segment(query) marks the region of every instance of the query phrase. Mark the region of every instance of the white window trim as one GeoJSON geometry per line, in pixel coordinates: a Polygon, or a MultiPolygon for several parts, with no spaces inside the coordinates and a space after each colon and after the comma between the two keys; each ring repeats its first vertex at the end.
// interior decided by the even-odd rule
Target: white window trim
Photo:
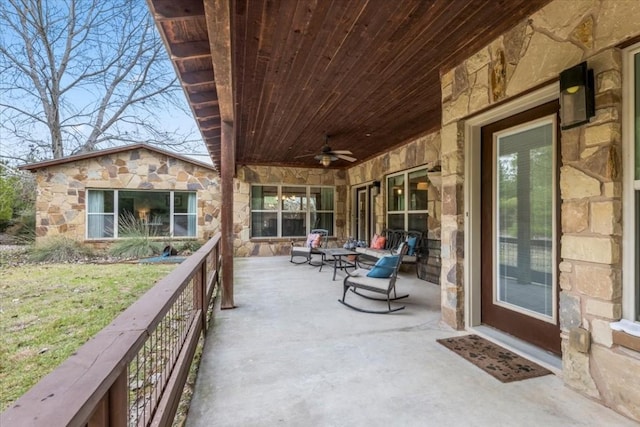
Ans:
{"type": "MultiPolygon", "coordinates": [[[[197,219],[198,211],[198,194],[196,191],[180,190],[146,190],[134,189],[94,188],[87,188],[85,199],[85,240],[90,241],[111,241],[119,239],[118,233],[119,229],[118,215],[119,209],[119,191],[127,191],[165,193],[169,193],[170,197],[170,205],[169,224],[170,228],[169,235],[159,236],[154,236],[158,239],[174,238],[183,239],[193,239],[198,237],[198,229],[199,227],[197,219]],[[89,237],[89,223],[88,216],[97,213],[89,213],[89,191],[113,191],[114,225],[113,237],[89,237]],[[174,236],[174,197],[175,193],[182,194],[188,194],[193,193],[196,197],[196,209],[195,234],[192,236],[174,236]]],[[[188,217],[191,214],[176,214],[188,217]]]]}
{"type": "MultiPolygon", "coordinates": [[[[335,186],[325,185],[304,185],[286,184],[282,183],[278,184],[261,184],[255,183],[250,186],[252,193],[254,187],[277,187],[277,196],[280,201],[282,197],[283,187],[305,188],[307,200],[309,200],[311,188],[329,188],[333,190],[333,205],[332,210],[322,210],[316,209],[313,213],[319,214],[326,213],[332,213],[333,217],[332,225],[333,235],[328,237],[335,237],[336,227],[336,220],[337,192],[335,186]]],[[[250,230],[250,239],[255,240],[290,239],[305,236],[282,236],[282,227],[283,213],[289,212],[282,209],[280,202],[277,210],[251,209],[251,195],[249,208],[251,221],[254,213],[277,213],[277,236],[253,236],[253,230],[250,230]]],[[[310,233],[311,227],[311,217],[312,211],[307,207],[305,214],[306,234],[310,233]]]]}
{"type": "Polygon", "coordinates": [[[624,160],[623,169],[623,222],[624,226],[623,241],[622,285],[623,291],[622,300],[623,318],[635,322],[637,317],[636,308],[637,290],[635,280],[637,267],[635,261],[637,255],[635,250],[636,242],[636,215],[640,213],[635,212],[635,177],[634,106],[633,88],[634,84],[634,55],[640,53],[640,45],[637,44],[624,50],[623,55],[622,82],[622,155],[624,160]]]}
{"type": "Polygon", "coordinates": [[[405,202],[405,209],[400,211],[389,211],[389,198],[388,191],[389,193],[388,183],[389,179],[398,176],[404,175],[404,183],[403,181],[405,195],[409,195],[409,174],[421,170],[429,170],[425,164],[417,167],[394,173],[385,176],[385,185],[387,193],[386,195],[384,204],[386,213],[385,219],[387,229],[389,226],[389,215],[403,215],[404,221],[404,229],[408,231],[409,218],[409,214],[419,214],[424,213],[428,215],[429,213],[428,209],[422,210],[410,210],[409,208],[408,197],[405,202]]]}

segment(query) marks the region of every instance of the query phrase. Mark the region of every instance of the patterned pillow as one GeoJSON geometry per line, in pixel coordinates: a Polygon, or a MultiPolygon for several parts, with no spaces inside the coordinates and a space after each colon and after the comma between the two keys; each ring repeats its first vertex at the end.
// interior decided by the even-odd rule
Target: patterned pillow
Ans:
{"type": "Polygon", "coordinates": [[[370,243],[370,248],[374,248],[376,243],[380,236],[378,234],[374,234],[370,243]]]}
{"type": "Polygon", "coordinates": [[[305,245],[307,247],[313,248],[317,248],[320,247],[322,239],[322,234],[316,233],[310,233],[307,238],[305,245]]]}

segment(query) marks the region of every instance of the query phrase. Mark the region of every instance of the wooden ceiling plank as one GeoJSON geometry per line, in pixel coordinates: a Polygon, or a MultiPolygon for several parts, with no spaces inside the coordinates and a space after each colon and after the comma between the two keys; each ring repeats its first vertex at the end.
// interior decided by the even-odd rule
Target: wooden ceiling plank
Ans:
{"type": "Polygon", "coordinates": [[[184,72],[181,74],[182,78],[181,79],[184,85],[188,86],[205,84],[210,83],[214,83],[214,76],[213,69],[205,70],[188,72],[184,72]]]}
{"type": "Polygon", "coordinates": [[[215,91],[204,91],[202,92],[186,93],[189,100],[194,106],[199,105],[219,105],[215,91]]]}
{"type": "MultiPolygon", "coordinates": [[[[240,76],[241,84],[237,85],[235,92],[237,99],[239,119],[236,131],[238,136],[238,153],[245,153],[242,148],[245,141],[253,139],[248,137],[247,128],[253,114],[252,104],[260,102],[255,98],[261,96],[263,87],[256,84],[256,66],[259,62],[258,55],[260,44],[259,36],[255,33],[263,23],[262,20],[265,15],[263,2],[253,0],[237,0],[236,5],[236,17],[240,12],[243,18],[236,20],[237,29],[234,33],[234,50],[236,54],[234,58],[234,67],[236,74],[240,76]]],[[[260,83],[264,84],[263,74],[260,83]]]]}
{"type": "MultiPolygon", "coordinates": [[[[287,75],[280,75],[279,85],[285,85],[290,89],[289,93],[278,93],[271,111],[263,112],[264,123],[262,129],[267,130],[260,135],[263,142],[276,138],[287,138],[289,142],[285,149],[291,148],[288,156],[294,156],[298,154],[308,145],[305,140],[294,136],[286,136],[284,129],[293,123],[302,111],[295,108],[295,104],[304,100],[310,92],[305,87],[307,79],[324,61],[322,52],[326,47],[327,42],[338,29],[334,26],[326,25],[326,22],[338,22],[346,20],[349,5],[344,2],[336,2],[320,2],[314,5],[310,16],[305,16],[299,23],[303,36],[297,39],[296,53],[287,75]],[[312,51],[320,52],[315,55],[309,55],[312,51]]],[[[315,142],[319,149],[322,139],[322,130],[316,135],[309,135],[307,141],[313,138],[317,138],[315,142]]],[[[297,124],[303,126],[302,122],[297,124]]]]}
{"type": "MultiPolygon", "coordinates": [[[[350,51],[353,49],[359,48],[364,51],[368,51],[375,52],[379,44],[378,40],[382,37],[389,37],[393,31],[394,26],[390,23],[401,21],[398,19],[399,13],[403,13],[405,5],[396,2],[399,8],[393,11],[382,12],[377,19],[387,19],[384,23],[371,22],[367,19],[364,19],[361,25],[364,26],[369,22],[367,26],[384,30],[369,34],[367,43],[358,37],[353,37],[347,42],[349,43],[345,50],[350,51]]],[[[351,70],[355,70],[359,67],[366,70],[370,68],[370,63],[375,60],[375,56],[371,55],[367,57],[358,57],[352,54],[342,67],[345,71],[338,75],[340,78],[339,87],[350,88],[361,86],[363,85],[361,76],[356,73],[351,73],[351,70]]],[[[317,122],[333,122],[329,116],[345,117],[342,112],[346,105],[343,101],[346,99],[344,93],[337,97],[332,97],[332,101],[326,103],[317,110],[312,112],[312,115],[318,119],[317,122]],[[323,111],[327,113],[323,116],[323,111]]],[[[369,90],[373,91],[377,90],[377,85],[371,85],[369,90]]],[[[353,121],[358,120],[358,115],[350,116],[353,121]]],[[[334,76],[334,82],[338,79],[334,76]]]]}
{"type": "MultiPolygon", "coordinates": [[[[259,139],[264,146],[269,143],[273,131],[279,129],[277,122],[283,117],[283,109],[282,105],[283,99],[287,99],[287,94],[280,88],[287,87],[294,91],[295,83],[291,81],[298,76],[296,68],[297,59],[301,56],[307,58],[307,54],[302,47],[306,41],[308,32],[315,33],[320,29],[321,22],[311,20],[319,14],[325,14],[330,10],[334,9],[331,2],[321,2],[308,1],[300,2],[291,15],[292,19],[290,26],[292,31],[281,31],[286,38],[284,51],[288,50],[293,53],[287,56],[280,56],[275,59],[277,65],[272,69],[267,70],[268,77],[273,83],[273,87],[277,89],[272,91],[272,95],[261,115],[262,123],[257,123],[256,128],[264,129],[259,139]]],[[[282,155],[271,150],[273,157],[282,155]]],[[[282,131],[275,135],[283,136],[282,131]]],[[[293,142],[290,146],[297,146],[293,142]]]]}
{"type": "Polygon", "coordinates": [[[220,116],[219,110],[218,106],[204,106],[206,107],[201,107],[194,109],[194,111],[197,117],[203,117],[220,116]]]}
{"type": "Polygon", "coordinates": [[[182,0],[178,2],[174,0],[154,0],[149,3],[153,6],[153,11],[156,15],[155,19],[159,20],[172,19],[183,19],[196,17],[204,15],[204,9],[202,0],[182,0]]]}
{"type": "Polygon", "coordinates": [[[172,57],[177,59],[182,58],[209,57],[211,53],[210,51],[208,42],[204,41],[193,41],[182,43],[170,44],[170,54],[172,57]]]}
{"type": "MultiPolygon", "coordinates": [[[[304,61],[297,61],[298,67],[294,71],[298,78],[294,81],[287,82],[287,87],[290,88],[289,95],[282,97],[283,102],[277,106],[282,112],[271,118],[268,126],[264,126],[267,130],[267,134],[261,134],[262,143],[276,138],[275,134],[279,140],[289,141],[291,146],[294,140],[297,150],[313,144],[308,143],[313,136],[308,135],[306,141],[302,135],[288,137],[286,130],[293,123],[303,123],[299,121],[303,116],[304,108],[308,106],[308,102],[316,86],[310,83],[316,70],[320,69],[327,60],[325,51],[329,42],[339,30],[339,26],[335,25],[336,22],[349,22],[349,10],[355,3],[338,1],[329,5],[328,9],[321,10],[319,15],[314,14],[314,18],[310,24],[320,28],[319,32],[315,35],[310,31],[305,32],[310,35],[305,38],[305,44],[312,42],[304,61]]],[[[321,134],[316,137],[322,138],[321,134]]]]}
{"type": "MultiPolygon", "coordinates": [[[[252,87],[262,87],[262,96],[252,98],[251,94],[255,89],[248,87],[249,100],[245,100],[245,105],[252,114],[253,120],[248,121],[245,130],[251,137],[252,143],[242,146],[243,151],[254,157],[278,155],[268,148],[272,145],[262,143],[263,139],[256,134],[267,131],[264,121],[265,113],[273,108],[273,88],[280,86],[279,82],[272,77],[279,75],[282,64],[282,54],[286,49],[288,36],[293,33],[295,15],[300,3],[286,2],[279,2],[277,10],[269,12],[269,7],[263,7],[260,19],[265,27],[271,30],[270,32],[261,31],[258,37],[261,45],[255,63],[255,73],[252,77],[252,87]],[[275,44],[282,47],[275,50],[271,47],[275,44]]],[[[270,2],[265,2],[266,6],[270,2]]]]}
{"type": "Polygon", "coordinates": [[[336,42],[330,55],[334,64],[332,68],[325,68],[325,74],[330,78],[325,78],[322,83],[316,84],[310,98],[314,98],[315,94],[325,93],[323,102],[316,104],[315,110],[311,110],[307,114],[315,119],[316,123],[328,123],[323,118],[326,112],[340,108],[341,95],[335,93],[335,87],[352,87],[358,84],[359,76],[355,73],[350,73],[351,68],[360,67],[366,69],[370,58],[349,54],[357,49],[366,52],[375,48],[376,38],[380,33],[389,32],[388,20],[392,10],[397,11],[394,7],[394,2],[387,2],[388,9],[370,8],[361,10],[358,14],[357,19],[353,21],[348,40],[343,34],[336,42]],[[333,71],[338,63],[340,70],[333,71]]]}
{"type": "MultiPolygon", "coordinates": [[[[455,66],[550,0],[470,1],[454,2],[447,0],[357,0],[353,1],[335,0],[189,0],[200,2],[207,16],[206,22],[194,12],[179,12],[185,3],[168,0],[148,0],[169,51],[181,55],[172,57],[212,158],[219,161],[220,143],[217,124],[225,115],[218,109],[225,105],[230,109],[238,136],[237,161],[241,163],[290,164],[318,167],[316,159],[292,159],[294,153],[320,147],[322,132],[340,129],[344,134],[332,140],[333,149],[351,149],[361,161],[440,125],[440,71],[455,66]],[[209,81],[204,77],[211,64],[228,72],[227,82],[209,70],[209,81]],[[208,55],[197,45],[205,40],[210,49],[208,55]],[[218,88],[228,91],[228,102],[223,100],[218,88]],[[227,16],[217,13],[217,8],[227,8],[227,16]],[[231,51],[231,22],[235,49],[231,51]],[[364,136],[365,131],[374,133],[370,138],[364,136]],[[234,96],[239,110],[234,111],[234,96]]],[[[336,162],[332,167],[352,166],[336,162]]]]}
{"type": "MultiPolygon", "coordinates": [[[[499,15],[486,13],[485,9],[476,7],[469,7],[460,12],[464,12],[463,19],[454,19],[459,24],[452,28],[448,27],[446,31],[451,31],[455,34],[459,33],[469,19],[475,19],[479,22],[484,22],[491,27],[495,26],[492,21],[500,21],[499,15]]],[[[456,51],[452,51],[449,55],[443,57],[439,60],[432,61],[432,68],[428,70],[420,70],[410,66],[406,68],[409,75],[420,72],[430,75],[434,75],[445,67],[448,59],[459,55],[458,51],[463,50],[468,44],[472,44],[472,38],[466,37],[467,42],[455,40],[453,42],[456,47],[456,51]]],[[[404,94],[396,100],[398,104],[405,105],[415,99],[421,97],[424,93],[424,82],[417,80],[412,81],[406,80],[409,82],[405,88],[404,94]]],[[[387,104],[381,102],[383,99],[373,97],[373,105],[377,105],[380,107],[375,111],[375,115],[379,117],[385,116],[388,112],[387,104]]],[[[440,96],[439,80],[431,84],[438,89],[434,95],[440,96]]],[[[439,44],[431,47],[431,51],[437,51],[443,49],[439,44]]],[[[420,64],[425,62],[419,59],[415,62],[420,64]]],[[[456,18],[461,18],[459,13],[456,18]]],[[[476,50],[474,45],[471,50],[476,50]]]]}
{"type": "MultiPolygon", "coordinates": [[[[432,123],[429,127],[434,128],[439,124],[440,118],[439,114],[435,117],[430,117],[420,108],[411,108],[408,104],[410,99],[416,99],[409,96],[392,100],[388,99],[388,91],[379,90],[371,92],[371,96],[365,97],[366,101],[358,102],[345,102],[344,105],[353,105],[352,111],[343,111],[341,117],[352,117],[357,111],[359,104],[366,103],[379,110],[372,114],[378,122],[380,118],[392,116],[393,110],[397,110],[396,105],[404,105],[404,114],[406,121],[417,121],[409,118],[410,116],[419,117],[423,116],[423,121],[432,123]]],[[[394,73],[404,72],[407,76],[408,87],[412,84],[423,88],[426,82],[421,79],[411,79],[410,76],[415,75],[424,75],[431,76],[439,74],[425,70],[413,70],[411,67],[412,62],[408,61],[408,66],[394,70],[394,73]]],[[[414,134],[421,133],[419,129],[414,130],[409,128],[406,125],[400,126],[391,122],[391,129],[399,128],[392,133],[398,136],[405,134],[414,134]]],[[[435,90],[430,97],[440,99],[439,78],[431,83],[435,90]]],[[[459,10],[456,12],[460,18],[460,13],[465,14],[473,15],[473,12],[459,10]]],[[[417,36],[407,31],[407,36],[411,39],[415,40],[417,36]]],[[[455,21],[462,25],[466,22],[466,19],[456,19],[455,21]]],[[[326,111],[326,115],[335,114],[331,107],[326,111]]],[[[418,22],[419,27],[425,29],[425,24],[418,22]]],[[[350,85],[355,92],[360,93],[355,86],[350,85]]],[[[394,65],[397,63],[401,65],[402,61],[394,61],[394,65]]],[[[416,52],[415,47],[410,52],[416,52]]],[[[453,32],[458,31],[454,27],[453,32]]],[[[407,46],[411,43],[403,43],[407,46]]],[[[418,94],[412,93],[412,97],[418,94]]],[[[422,64],[418,61],[412,61],[417,63],[422,64]]],[[[424,103],[421,105],[428,105],[428,103],[424,103]]],[[[438,12],[441,14],[442,10],[438,12]]],[[[435,69],[437,72],[437,65],[435,69]]]]}

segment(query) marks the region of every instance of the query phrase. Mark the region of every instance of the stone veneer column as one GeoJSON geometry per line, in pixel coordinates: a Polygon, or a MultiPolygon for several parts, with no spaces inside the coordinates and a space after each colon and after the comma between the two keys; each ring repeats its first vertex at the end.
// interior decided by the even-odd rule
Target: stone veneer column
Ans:
{"type": "MultiPolygon", "coordinates": [[[[621,57],[618,49],[610,49],[587,59],[589,67],[594,69],[596,84],[596,116],[588,125],[562,132],[562,162],[560,183],[562,203],[562,230],[560,276],[560,324],[562,333],[563,371],[565,383],[589,396],[615,402],[615,396],[630,393],[622,383],[614,383],[599,380],[607,376],[624,378],[625,372],[611,372],[630,368],[619,362],[614,353],[606,350],[612,348],[612,332],[608,324],[621,317],[621,243],[622,217],[620,156],[621,150],[621,57]],[[590,332],[593,345],[589,353],[583,353],[571,345],[568,336],[570,330],[580,327],[590,332]]],[[[636,399],[640,400],[640,391],[636,390],[636,399]]]]}
{"type": "Polygon", "coordinates": [[[459,128],[463,123],[453,122],[443,126],[441,134],[442,177],[441,198],[441,305],[442,320],[456,329],[464,329],[464,190],[463,186],[464,178],[464,135],[459,128]]]}

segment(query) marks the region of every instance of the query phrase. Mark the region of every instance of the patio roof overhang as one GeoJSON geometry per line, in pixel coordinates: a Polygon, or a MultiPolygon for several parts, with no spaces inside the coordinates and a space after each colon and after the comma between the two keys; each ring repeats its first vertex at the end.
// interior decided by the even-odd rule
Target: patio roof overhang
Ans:
{"type": "MultiPolygon", "coordinates": [[[[360,163],[420,135],[437,130],[441,123],[441,75],[549,2],[545,0],[411,0],[403,1],[369,0],[345,1],[263,0],[147,0],[156,21],[214,164],[220,165],[221,121],[233,122],[236,165],[252,164],[309,167],[321,167],[313,155],[321,150],[325,134],[330,135],[330,146],[336,150],[350,150],[360,163]]],[[[330,166],[344,169],[354,164],[339,159],[330,166]]]]}

